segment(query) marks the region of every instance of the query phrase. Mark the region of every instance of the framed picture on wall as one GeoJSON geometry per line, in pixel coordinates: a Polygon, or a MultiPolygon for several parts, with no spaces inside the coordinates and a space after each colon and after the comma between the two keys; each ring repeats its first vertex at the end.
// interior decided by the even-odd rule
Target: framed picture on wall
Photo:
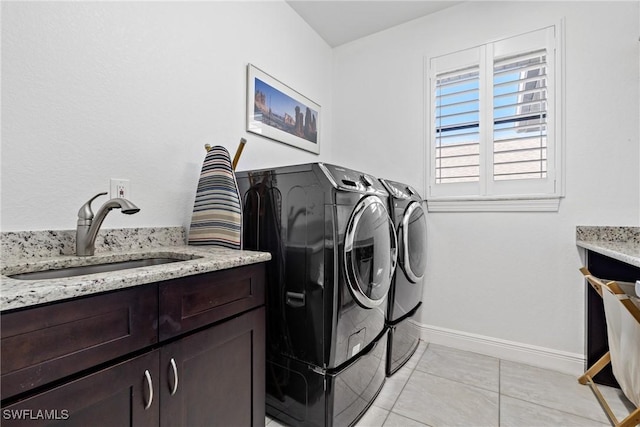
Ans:
{"type": "Polygon", "coordinates": [[[251,64],[247,66],[247,131],[318,154],[320,150],[320,119],[321,109],[319,105],[299,93],[251,64]]]}

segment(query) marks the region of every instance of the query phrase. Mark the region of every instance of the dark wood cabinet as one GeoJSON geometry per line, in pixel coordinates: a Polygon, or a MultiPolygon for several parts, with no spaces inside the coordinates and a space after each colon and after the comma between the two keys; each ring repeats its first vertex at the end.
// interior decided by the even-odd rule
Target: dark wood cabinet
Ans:
{"type": "Polygon", "coordinates": [[[162,374],[166,378],[160,389],[160,413],[161,425],[168,427],[173,426],[213,427],[252,426],[264,425],[265,415],[265,384],[255,378],[264,378],[265,355],[264,338],[264,306],[223,323],[174,342],[162,348],[161,357],[162,374]]]}
{"type": "Polygon", "coordinates": [[[265,374],[264,264],[257,264],[183,278],[2,314],[2,425],[119,426],[256,426],[264,424],[265,374]]]}

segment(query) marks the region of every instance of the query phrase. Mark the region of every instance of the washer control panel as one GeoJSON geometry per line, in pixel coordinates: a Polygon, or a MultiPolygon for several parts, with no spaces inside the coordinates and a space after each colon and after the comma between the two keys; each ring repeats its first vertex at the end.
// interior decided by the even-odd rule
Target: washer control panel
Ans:
{"type": "Polygon", "coordinates": [[[412,187],[408,185],[384,179],[382,179],[385,188],[391,195],[397,199],[410,199],[421,200],[419,193],[412,187]]]}
{"type": "Polygon", "coordinates": [[[332,182],[336,188],[348,191],[355,191],[365,193],[386,194],[387,192],[379,181],[374,177],[368,174],[329,164],[321,164],[321,168],[332,182]]]}

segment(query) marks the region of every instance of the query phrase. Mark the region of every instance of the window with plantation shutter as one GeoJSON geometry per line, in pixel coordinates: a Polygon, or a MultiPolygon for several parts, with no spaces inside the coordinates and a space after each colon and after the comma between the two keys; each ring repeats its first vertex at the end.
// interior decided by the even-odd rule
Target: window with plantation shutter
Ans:
{"type": "Polygon", "coordinates": [[[432,57],[427,59],[428,99],[427,115],[429,135],[428,140],[428,205],[431,210],[557,210],[562,193],[561,172],[561,113],[560,24],[445,55],[432,57]]]}

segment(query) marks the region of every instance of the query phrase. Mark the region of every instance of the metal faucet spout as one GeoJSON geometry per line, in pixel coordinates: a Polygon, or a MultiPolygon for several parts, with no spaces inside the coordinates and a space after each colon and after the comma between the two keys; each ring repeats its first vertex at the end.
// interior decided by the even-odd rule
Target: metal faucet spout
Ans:
{"type": "Polygon", "coordinates": [[[99,209],[95,217],[91,209],[91,202],[98,197],[108,193],[99,193],[83,205],[78,212],[78,217],[76,235],[76,254],[79,256],[90,256],[94,255],[95,249],[95,240],[98,232],[104,220],[109,212],[113,209],[121,209],[122,213],[130,215],[139,212],[140,209],[134,204],[128,200],[123,198],[117,198],[111,199],[104,203],[99,209]]]}

